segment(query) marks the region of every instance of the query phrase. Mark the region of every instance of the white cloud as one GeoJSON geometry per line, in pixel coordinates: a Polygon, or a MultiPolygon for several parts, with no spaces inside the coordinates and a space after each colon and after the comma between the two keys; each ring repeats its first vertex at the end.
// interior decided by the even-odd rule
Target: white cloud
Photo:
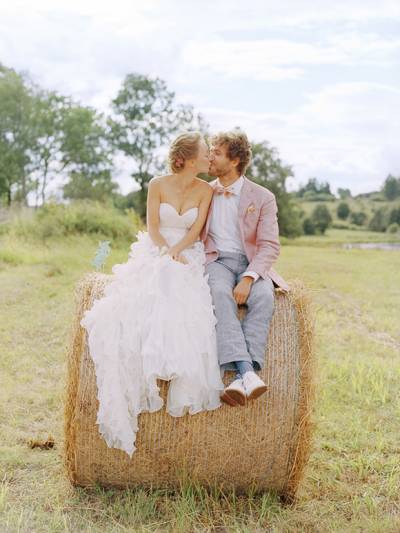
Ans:
{"type": "Polygon", "coordinates": [[[42,8],[37,6],[34,8],[20,5],[8,7],[0,6],[0,61],[19,70],[27,68],[37,81],[47,87],[71,94],[88,104],[104,106],[114,96],[124,76],[131,71],[167,77],[173,71],[174,41],[165,43],[162,38],[165,33],[161,20],[152,16],[139,4],[135,2],[125,4],[126,12],[111,11],[109,3],[96,11],[94,2],[82,2],[82,7],[74,10],[70,3],[61,3],[47,10],[43,9],[46,3],[42,1],[42,8]]]}
{"type": "MultiPolygon", "coordinates": [[[[400,6],[398,0],[337,0],[329,3],[325,0],[283,0],[279,2],[272,0],[254,0],[250,3],[246,0],[239,0],[235,2],[228,0],[203,0],[199,2],[179,0],[148,0],[144,2],[140,0],[115,0],[111,3],[105,0],[57,0],[56,7],[52,0],[35,0],[35,8],[47,11],[57,9],[99,17],[108,21],[125,21],[139,17],[138,29],[148,25],[150,21],[160,20],[166,29],[187,27],[189,34],[206,33],[211,29],[221,32],[228,30],[244,30],[265,29],[270,27],[295,28],[303,27],[307,28],[317,24],[339,22],[364,22],[380,20],[400,20],[400,6]]],[[[25,9],[31,9],[31,2],[18,0],[13,4],[25,9]]],[[[9,5],[4,9],[9,10],[14,9],[9,5]]]]}
{"type": "Polygon", "coordinates": [[[326,87],[317,93],[309,95],[307,103],[292,113],[284,114],[238,112],[211,108],[202,110],[215,130],[232,128],[236,126],[242,127],[252,139],[257,141],[266,140],[279,149],[280,155],[284,162],[293,166],[297,185],[311,177],[327,180],[331,183],[334,191],[337,187],[350,187],[355,193],[364,192],[379,187],[389,172],[400,174],[400,153],[397,147],[397,140],[400,136],[400,119],[392,119],[393,115],[400,118],[400,90],[382,85],[362,83],[345,83],[326,87]]]}
{"type": "Polygon", "coordinates": [[[383,40],[375,35],[361,35],[354,33],[330,36],[328,43],[305,43],[279,39],[269,39],[246,41],[225,41],[221,39],[210,42],[188,42],[182,54],[183,63],[189,68],[195,67],[212,70],[230,78],[236,78],[262,80],[274,80],[297,79],[305,74],[305,66],[316,65],[341,65],[352,66],[369,65],[390,66],[398,62],[398,56],[400,52],[400,39],[392,40],[383,40]]]}

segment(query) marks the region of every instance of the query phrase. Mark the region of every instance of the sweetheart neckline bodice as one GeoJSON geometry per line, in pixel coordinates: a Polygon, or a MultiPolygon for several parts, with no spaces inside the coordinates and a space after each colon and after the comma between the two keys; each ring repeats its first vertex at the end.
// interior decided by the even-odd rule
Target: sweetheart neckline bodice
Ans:
{"type": "Polygon", "coordinates": [[[194,209],[198,209],[198,207],[197,206],[187,209],[184,213],[180,214],[179,213],[173,205],[167,202],[160,202],[160,205],[167,205],[171,207],[179,217],[182,217],[192,210],[194,209]]]}
{"type": "Polygon", "coordinates": [[[188,231],[195,221],[198,215],[198,207],[194,207],[187,210],[182,214],[180,215],[174,206],[167,202],[161,202],[159,210],[160,224],[160,228],[163,232],[167,231],[168,232],[172,231],[175,233],[184,231],[188,231]]]}

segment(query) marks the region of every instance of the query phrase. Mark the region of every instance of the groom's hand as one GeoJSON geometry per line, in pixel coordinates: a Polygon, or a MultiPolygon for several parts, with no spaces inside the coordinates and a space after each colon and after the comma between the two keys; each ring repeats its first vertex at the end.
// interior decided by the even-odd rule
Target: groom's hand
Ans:
{"type": "Polygon", "coordinates": [[[242,305],[246,303],[247,300],[250,293],[251,287],[254,280],[252,277],[245,276],[241,280],[236,286],[233,291],[233,295],[235,300],[238,305],[242,305]]]}

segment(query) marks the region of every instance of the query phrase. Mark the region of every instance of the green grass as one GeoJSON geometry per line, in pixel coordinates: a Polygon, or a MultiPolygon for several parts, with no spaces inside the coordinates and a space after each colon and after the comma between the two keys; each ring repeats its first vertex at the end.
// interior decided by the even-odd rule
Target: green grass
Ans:
{"type": "Polygon", "coordinates": [[[324,235],[303,235],[294,239],[281,238],[282,243],[295,246],[331,247],[342,248],[345,243],[400,243],[400,234],[394,234],[369,231],[364,229],[356,229],[352,230],[348,229],[335,229],[329,228],[324,235]]]}
{"type": "MultiPolygon", "coordinates": [[[[46,246],[4,237],[0,239],[0,344],[1,362],[0,387],[0,532],[44,532],[209,531],[334,532],[400,532],[399,360],[400,336],[398,321],[400,298],[400,253],[376,250],[345,250],[340,248],[340,236],[353,242],[358,236],[333,229],[326,238],[302,238],[293,246],[284,246],[276,268],[284,277],[302,279],[309,285],[315,305],[318,364],[318,398],[314,416],[316,427],[312,454],[299,495],[299,500],[293,507],[283,507],[273,494],[238,496],[233,493],[222,494],[216,489],[210,493],[194,485],[185,485],[177,492],[140,490],[118,491],[101,489],[87,490],[72,488],[63,473],[61,453],[63,436],[63,387],[66,369],[65,352],[73,311],[73,289],[78,279],[89,269],[98,242],[83,236],[48,242],[46,246]],[[30,438],[46,439],[49,434],[55,438],[56,447],[50,450],[29,449],[27,442],[30,438]]],[[[106,266],[127,260],[128,247],[113,249],[106,266]]]]}

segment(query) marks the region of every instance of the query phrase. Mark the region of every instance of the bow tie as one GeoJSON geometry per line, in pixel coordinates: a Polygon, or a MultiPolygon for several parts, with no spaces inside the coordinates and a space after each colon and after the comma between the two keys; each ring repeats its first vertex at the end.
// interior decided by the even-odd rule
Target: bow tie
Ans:
{"type": "Polygon", "coordinates": [[[229,197],[236,194],[232,187],[215,186],[215,193],[219,195],[224,195],[224,197],[229,197]]]}

